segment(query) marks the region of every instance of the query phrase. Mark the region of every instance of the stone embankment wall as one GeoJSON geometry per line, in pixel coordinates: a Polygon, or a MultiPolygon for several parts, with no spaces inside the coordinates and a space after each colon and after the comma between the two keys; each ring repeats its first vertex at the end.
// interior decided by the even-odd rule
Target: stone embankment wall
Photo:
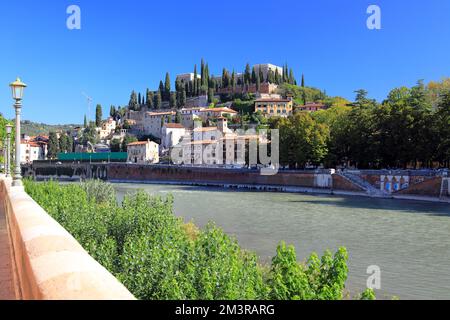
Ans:
{"type": "Polygon", "coordinates": [[[109,164],[107,174],[108,180],[114,181],[153,182],[159,181],[166,182],[186,182],[204,184],[204,183],[234,185],[257,185],[282,186],[327,189],[331,189],[332,185],[331,173],[310,171],[286,172],[281,171],[274,175],[261,175],[260,172],[255,170],[239,169],[234,170],[230,169],[210,168],[163,166],[134,165],[124,164],[109,164]]]}
{"type": "Polygon", "coordinates": [[[16,291],[21,299],[33,300],[74,299],[134,299],[133,295],[112,275],[86,252],[76,240],[60,225],[54,220],[33,200],[26,194],[22,187],[11,187],[9,181],[1,179],[0,184],[0,196],[2,208],[6,214],[11,246],[17,286],[16,291]]]}

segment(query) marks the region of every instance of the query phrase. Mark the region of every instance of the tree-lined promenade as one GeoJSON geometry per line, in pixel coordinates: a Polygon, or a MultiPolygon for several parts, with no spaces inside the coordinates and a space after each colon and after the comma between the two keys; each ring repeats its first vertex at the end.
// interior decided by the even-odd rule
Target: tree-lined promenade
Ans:
{"type": "Polygon", "coordinates": [[[301,168],[306,166],[323,164],[328,167],[345,166],[354,166],[358,168],[414,168],[449,167],[450,163],[450,78],[438,83],[433,82],[425,86],[421,80],[412,88],[402,87],[393,89],[381,104],[369,98],[365,90],[357,90],[355,102],[344,105],[337,105],[332,101],[329,109],[313,113],[299,112],[288,118],[270,118],[270,127],[280,129],[280,164],[292,168],[301,168]]]}

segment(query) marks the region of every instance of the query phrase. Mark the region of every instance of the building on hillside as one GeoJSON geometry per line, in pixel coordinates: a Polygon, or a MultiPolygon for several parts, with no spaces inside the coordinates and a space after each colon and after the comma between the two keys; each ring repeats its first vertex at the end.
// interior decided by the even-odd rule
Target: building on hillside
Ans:
{"type": "Polygon", "coordinates": [[[227,115],[231,117],[233,117],[237,115],[239,113],[234,110],[226,107],[221,107],[223,108],[205,108],[201,110],[200,109],[199,115],[202,120],[205,121],[211,118],[218,118],[223,117],[227,115]]]}
{"type": "Polygon", "coordinates": [[[269,63],[264,63],[266,64],[257,64],[253,66],[253,67],[258,74],[260,71],[261,70],[265,79],[267,79],[267,76],[270,70],[274,72],[275,74],[278,70],[278,73],[281,77],[283,74],[283,68],[279,66],[274,65],[269,63]]]}
{"type": "Polygon", "coordinates": [[[199,95],[201,96],[193,97],[188,97],[186,100],[185,106],[186,108],[201,107],[206,107],[209,105],[208,100],[208,96],[206,95],[199,95]]]}
{"type": "Polygon", "coordinates": [[[117,124],[115,120],[111,117],[102,123],[101,127],[97,128],[97,133],[98,133],[101,140],[104,140],[113,135],[111,134],[114,134],[117,124]]]}
{"type": "Polygon", "coordinates": [[[289,98],[287,99],[260,98],[255,100],[255,112],[260,112],[267,117],[278,116],[285,117],[289,116],[293,114],[293,100],[289,98]]]}
{"type": "Polygon", "coordinates": [[[21,154],[20,161],[22,163],[31,163],[38,160],[45,160],[47,156],[48,137],[44,136],[37,136],[33,137],[23,136],[23,139],[21,139],[20,150],[20,156],[21,154]]]}
{"type": "Polygon", "coordinates": [[[169,149],[178,144],[186,134],[186,129],[182,124],[176,123],[166,123],[162,128],[161,147],[164,149],[169,149]]]}
{"type": "Polygon", "coordinates": [[[165,124],[170,123],[174,123],[176,119],[176,112],[172,111],[164,111],[160,112],[146,112],[142,121],[143,131],[143,135],[150,135],[156,138],[162,138],[162,128],[165,124]]]}
{"type": "MultiPolygon", "coordinates": [[[[186,83],[190,81],[193,81],[195,77],[195,74],[193,73],[186,73],[182,74],[178,74],[176,77],[176,80],[179,81],[184,81],[186,83]]],[[[197,74],[197,79],[201,79],[201,75],[199,74],[197,74]]]]}
{"type": "Polygon", "coordinates": [[[140,141],[131,143],[127,145],[127,161],[132,163],[141,164],[146,164],[159,163],[159,145],[152,141],[148,140],[146,141],[140,141]]]}
{"type": "Polygon", "coordinates": [[[299,111],[316,112],[316,111],[323,110],[327,109],[326,105],[322,103],[315,103],[311,102],[304,105],[296,107],[296,110],[299,111]]]}
{"type": "Polygon", "coordinates": [[[254,94],[258,93],[269,94],[273,94],[277,92],[278,86],[277,84],[264,82],[260,84],[260,87],[258,91],[257,88],[256,84],[242,85],[237,85],[234,89],[230,86],[226,88],[222,88],[224,87],[218,89],[217,94],[242,94],[249,93],[254,94]]]}

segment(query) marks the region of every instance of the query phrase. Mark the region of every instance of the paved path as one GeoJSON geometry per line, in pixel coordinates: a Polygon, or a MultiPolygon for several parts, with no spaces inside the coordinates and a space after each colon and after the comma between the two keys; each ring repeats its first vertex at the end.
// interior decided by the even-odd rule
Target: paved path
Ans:
{"type": "Polygon", "coordinates": [[[10,240],[7,228],[6,222],[6,218],[4,212],[3,207],[0,202],[0,300],[11,300],[16,299],[14,288],[14,282],[13,277],[11,253],[10,248],[10,240]]]}

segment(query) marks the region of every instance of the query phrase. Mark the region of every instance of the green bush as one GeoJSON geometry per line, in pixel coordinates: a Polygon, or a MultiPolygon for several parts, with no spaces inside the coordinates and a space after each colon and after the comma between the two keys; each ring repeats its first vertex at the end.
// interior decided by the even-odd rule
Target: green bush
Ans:
{"type": "Polygon", "coordinates": [[[56,220],[71,233],[90,254],[121,281],[137,298],[146,299],[341,299],[347,276],[347,251],[342,247],[333,257],[328,250],[321,259],[314,253],[305,264],[298,264],[294,247],[287,247],[283,242],[278,248],[271,267],[261,266],[255,254],[241,249],[236,240],[211,223],[201,230],[183,222],[173,214],[173,197],[153,197],[142,191],[125,196],[121,204],[117,203],[114,188],[109,184],[97,181],[78,184],[61,185],[55,182],[38,183],[27,180],[25,184],[26,191],[34,199],[56,220]]]}

